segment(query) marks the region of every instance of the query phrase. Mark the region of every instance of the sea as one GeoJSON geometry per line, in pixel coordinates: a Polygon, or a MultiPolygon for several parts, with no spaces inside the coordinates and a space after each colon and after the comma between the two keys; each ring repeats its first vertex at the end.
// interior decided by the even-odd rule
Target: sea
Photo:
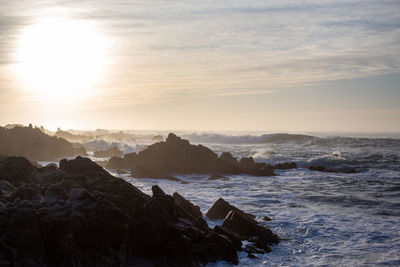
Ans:
{"type": "MultiPolygon", "coordinates": [[[[246,252],[239,252],[239,266],[400,266],[400,134],[333,133],[287,134],[278,133],[241,135],[214,133],[182,133],[181,136],[194,144],[203,144],[219,154],[225,151],[230,152],[236,157],[251,156],[258,162],[273,164],[288,162],[296,162],[298,169],[276,171],[277,176],[263,177],[254,177],[246,175],[225,175],[229,180],[208,180],[208,175],[177,175],[181,180],[188,183],[153,179],[135,179],[126,174],[112,173],[124,179],[151,196],[151,186],[157,184],[168,194],[178,192],[193,203],[200,206],[203,215],[220,196],[245,212],[254,214],[260,222],[279,236],[280,243],[273,246],[270,253],[259,255],[254,258],[248,258],[246,252]],[[353,169],[356,173],[340,173],[312,171],[307,168],[313,165],[323,166],[332,169],[346,170],[353,169]],[[267,222],[261,221],[265,215],[273,219],[267,222]]],[[[132,151],[139,151],[151,142],[145,133],[133,144],[120,143],[119,147],[132,151]]],[[[208,263],[208,266],[232,266],[225,262],[208,263]]],[[[206,219],[211,227],[223,222],[206,219]]]]}

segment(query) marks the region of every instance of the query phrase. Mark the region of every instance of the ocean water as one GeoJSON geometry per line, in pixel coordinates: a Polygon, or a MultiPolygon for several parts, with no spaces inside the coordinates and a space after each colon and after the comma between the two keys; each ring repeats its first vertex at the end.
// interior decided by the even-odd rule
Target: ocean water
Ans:
{"type": "MultiPolygon", "coordinates": [[[[208,180],[206,175],[194,175],[177,176],[188,184],[170,181],[151,179],[134,179],[125,174],[120,176],[151,196],[151,186],[157,184],[171,195],[175,190],[200,207],[204,214],[214,201],[221,197],[238,207],[257,216],[260,221],[267,214],[273,221],[262,223],[279,235],[281,242],[273,247],[271,253],[260,255],[255,259],[247,258],[247,253],[241,252],[239,266],[400,266],[400,140],[398,135],[384,136],[350,136],[333,137],[275,136],[268,141],[269,135],[263,136],[237,137],[218,135],[213,136],[196,134],[184,136],[195,143],[202,143],[219,153],[229,151],[236,157],[253,156],[256,161],[274,164],[282,162],[295,161],[300,169],[277,171],[277,175],[270,177],[253,177],[245,175],[228,175],[229,180],[208,180]],[[330,168],[354,168],[358,173],[327,173],[307,170],[309,165],[320,165],[330,168]]],[[[231,266],[224,262],[216,262],[207,266],[231,266]]],[[[223,222],[206,220],[212,226],[223,222]]]]}

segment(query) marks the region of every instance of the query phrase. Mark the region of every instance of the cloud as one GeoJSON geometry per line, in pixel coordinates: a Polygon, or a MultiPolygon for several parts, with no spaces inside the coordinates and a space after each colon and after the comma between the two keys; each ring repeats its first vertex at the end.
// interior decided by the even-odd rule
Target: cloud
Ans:
{"type": "MultiPolygon", "coordinates": [[[[65,14],[74,18],[97,21],[103,28],[103,32],[115,43],[110,52],[114,63],[110,65],[107,81],[101,89],[103,99],[116,105],[123,104],[164,101],[172,99],[268,93],[316,82],[368,77],[400,72],[400,28],[400,1],[359,0],[339,1],[227,1],[162,1],[150,0],[145,2],[141,1],[59,1],[50,6],[47,1],[12,1],[5,7],[0,7],[0,64],[9,64],[14,47],[13,38],[22,27],[36,16],[46,16],[53,13],[53,9],[66,9],[65,14]]],[[[0,77],[0,82],[6,77],[0,77]]]]}

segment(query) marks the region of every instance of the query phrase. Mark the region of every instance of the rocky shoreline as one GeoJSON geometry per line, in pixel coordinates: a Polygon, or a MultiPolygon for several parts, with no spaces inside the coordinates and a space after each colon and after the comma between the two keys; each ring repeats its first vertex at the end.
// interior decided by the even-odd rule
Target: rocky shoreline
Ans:
{"type": "Polygon", "coordinates": [[[219,198],[206,214],[210,219],[224,218],[222,225],[210,229],[203,217],[200,209],[187,200],[178,193],[168,196],[159,186],[153,186],[151,197],[143,193],[131,184],[113,176],[89,159],[81,157],[70,160],[61,160],[58,166],[35,167],[23,157],[1,157],[0,162],[0,263],[5,266],[163,266],[201,266],[206,263],[222,260],[234,264],[238,263],[237,250],[245,250],[249,257],[270,251],[270,246],[279,242],[278,237],[248,214],[219,198]],[[247,245],[243,246],[242,240],[250,241],[247,245]]]}

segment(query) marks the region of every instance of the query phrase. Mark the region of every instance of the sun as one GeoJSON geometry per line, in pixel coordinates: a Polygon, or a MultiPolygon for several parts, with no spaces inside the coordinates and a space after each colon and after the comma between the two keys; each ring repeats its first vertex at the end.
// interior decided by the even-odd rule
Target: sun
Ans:
{"type": "Polygon", "coordinates": [[[63,18],[47,18],[41,20],[34,24],[25,28],[22,32],[17,44],[16,59],[17,63],[15,69],[24,90],[28,90],[35,95],[42,98],[51,99],[81,98],[90,95],[98,84],[100,80],[106,64],[106,40],[98,31],[94,24],[88,21],[63,18]]]}

